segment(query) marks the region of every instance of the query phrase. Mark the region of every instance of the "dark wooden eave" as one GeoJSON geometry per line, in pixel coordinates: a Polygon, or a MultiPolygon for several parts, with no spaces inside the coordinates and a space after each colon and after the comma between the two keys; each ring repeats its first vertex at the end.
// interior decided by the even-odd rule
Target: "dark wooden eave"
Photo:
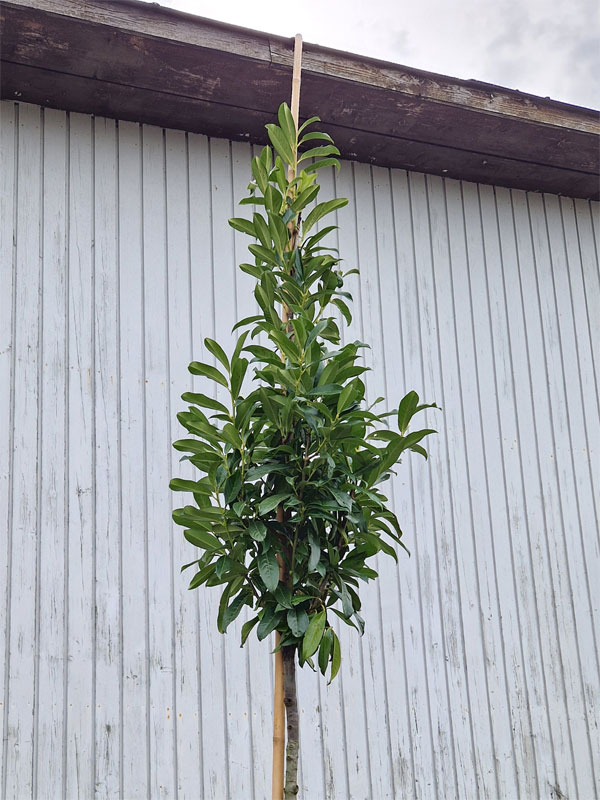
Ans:
{"type": "MultiPolygon", "coordinates": [[[[290,93],[293,40],[227,25],[136,0],[2,0],[0,4],[2,73],[1,97],[59,108],[260,143],[265,141],[264,127],[290,93]]],[[[600,122],[597,112],[479,82],[459,80],[305,43],[303,61],[301,116],[318,115],[346,158],[490,184],[596,199],[599,195],[600,122]]]]}

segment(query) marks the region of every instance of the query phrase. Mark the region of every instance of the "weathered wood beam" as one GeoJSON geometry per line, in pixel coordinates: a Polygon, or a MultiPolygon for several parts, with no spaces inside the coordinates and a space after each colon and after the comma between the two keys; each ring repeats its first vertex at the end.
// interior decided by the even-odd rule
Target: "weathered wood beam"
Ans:
{"type": "MultiPolygon", "coordinates": [[[[289,91],[293,51],[292,40],[239,28],[131,0],[6,0],[0,4],[2,28],[2,97],[254,142],[265,141],[264,126],[289,91]]],[[[463,81],[306,44],[304,57],[302,112],[319,115],[347,158],[482,182],[581,197],[597,197],[600,127],[596,112],[478,82],[463,81]]]]}

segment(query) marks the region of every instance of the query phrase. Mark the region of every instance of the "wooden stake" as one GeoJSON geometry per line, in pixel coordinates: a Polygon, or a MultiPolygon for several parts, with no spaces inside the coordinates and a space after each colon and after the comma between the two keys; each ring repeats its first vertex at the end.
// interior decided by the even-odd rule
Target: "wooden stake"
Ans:
{"type": "MultiPolygon", "coordinates": [[[[283,661],[282,651],[278,650],[275,654],[274,665],[274,700],[273,723],[273,753],[272,776],[272,800],[282,800],[284,789],[285,724],[283,661]]],[[[297,129],[298,128],[302,51],[302,36],[298,33],[295,37],[292,83],[291,112],[297,129]]],[[[284,522],[283,506],[278,506],[277,511],[277,522],[284,522]]],[[[282,559],[278,556],[280,571],[280,580],[285,579],[285,571],[282,559]]],[[[284,322],[288,322],[288,310],[284,306],[281,317],[284,322]]],[[[295,177],[291,165],[288,170],[288,179],[295,177]]],[[[280,634],[276,632],[275,640],[278,647],[280,642],[280,634]]]]}
{"type": "MultiPolygon", "coordinates": [[[[275,670],[274,677],[274,703],[273,726],[273,761],[272,794],[273,800],[279,800],[283,797],[284,783],[285,726],[285,717],[282,650],[275,652],[274,663],[275,670]]],[[[276,632],[276,645],[279,645],[280,635],[276,632]]]]}
{"type": "Polygon", "coordinates": [[[296,127],[298,129],[299,106],[300,93],[301,75],[302,49],[302,38],[301,34],[296,34],[295,39],[292,84],[291,111],[296,127]]]}

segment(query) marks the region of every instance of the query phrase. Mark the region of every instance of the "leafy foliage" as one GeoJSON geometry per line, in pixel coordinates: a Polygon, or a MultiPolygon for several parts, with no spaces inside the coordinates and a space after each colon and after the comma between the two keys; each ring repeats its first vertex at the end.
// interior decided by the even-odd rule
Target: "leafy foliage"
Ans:
{"type": "Polygon", "coordinates": [[[233,330],[243,329],[230,358],[216,341],[204,339],[218,366],[192,361],[189,372],[226,389],[230,399],[225,405],[211,395],[187,392],[181,397],[190,406],[177,417],[190,436],[173,444],[202,473],[199,481],[173,479],[171,489],[193,493],[194,503],[174,511],[173,520],[184,527],[185,538],[200,549],[189,588],[223,586],[217,624],[223,634],[246,605],[256,613],[242,628],[242,645],[255,627],[259,640],[278,629],[281,647],[296,646],[300,664],[308,663],[334,678],[341,664],[340,643],[331,624],[333,614],[363,633],[359,583],[378,577],[369,562],[379,551],[397,560],[393,541],[404,547],[400,525],[380,488],[407,449],[428,457],[422,443],[430,428],[406,433],[414,415],[425,408],[414,391],[404,396],[396,412],[375,413],[374,404],[367,408],[360,353],[365,344],[358,341],[342,344],[334,309],[350,323],[349,294],[343,290],[344,277],[336,251],[322,244],[335,225],[314,226],[348,203],[345,199],[318,200],[318,170],[338,165],[339,151],[326,133],[305,130],[319,118],[309,119],[297,132],[288,106],[281,104],[277,124],[266,125],[271,143],[253,161],[249,196],[240,202],[258,207],[251,219],[233,218],[229,225],[254,239],[248,246],[254,260],[240,267],[256,279],[254,294],[261,313],[239,321],[233,330]],[[244,394],[242,389],[249,367],[256,387],[244,394]],[[389,417],[397,418],[398,432],[387,427],[389,417]],[[259,335],[269,346],[256,343],[259,335]]]}

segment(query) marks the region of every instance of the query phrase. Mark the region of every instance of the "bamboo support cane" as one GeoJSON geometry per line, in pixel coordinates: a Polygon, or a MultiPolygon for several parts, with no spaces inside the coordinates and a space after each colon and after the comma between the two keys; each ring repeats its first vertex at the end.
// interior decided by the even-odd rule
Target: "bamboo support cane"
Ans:
{"type": "MultiPolygon", "coordinates": [[[[274,699],[273,722],[273,753],[272,776],[272,800],[282,800],[284,788],[285,732],[285,716],[283,674],[283,657],[281,649],[276,651],[274,662],[274,699]]],[[[301,34],[295,35],[291,103],[291,112],[297,129],[298,128],[302,51],[302,39],[301,34]]],[[[283,507],[279,506],[277,510],[277,522],[284,522],[283,507]]],[[[280,580],[284,580],[285,572],[282,560],[278,557],[280,568],[280,580]]],[[[284,306],[282,310],[282,322],[288,322],[288,309],[284,306]]],[[[296,176],[291,165],[288,169],[288,181],[296,176]]],[[[280,640],[280,634],[276,631],[275,642],[278,647],[280,640]]]]}

